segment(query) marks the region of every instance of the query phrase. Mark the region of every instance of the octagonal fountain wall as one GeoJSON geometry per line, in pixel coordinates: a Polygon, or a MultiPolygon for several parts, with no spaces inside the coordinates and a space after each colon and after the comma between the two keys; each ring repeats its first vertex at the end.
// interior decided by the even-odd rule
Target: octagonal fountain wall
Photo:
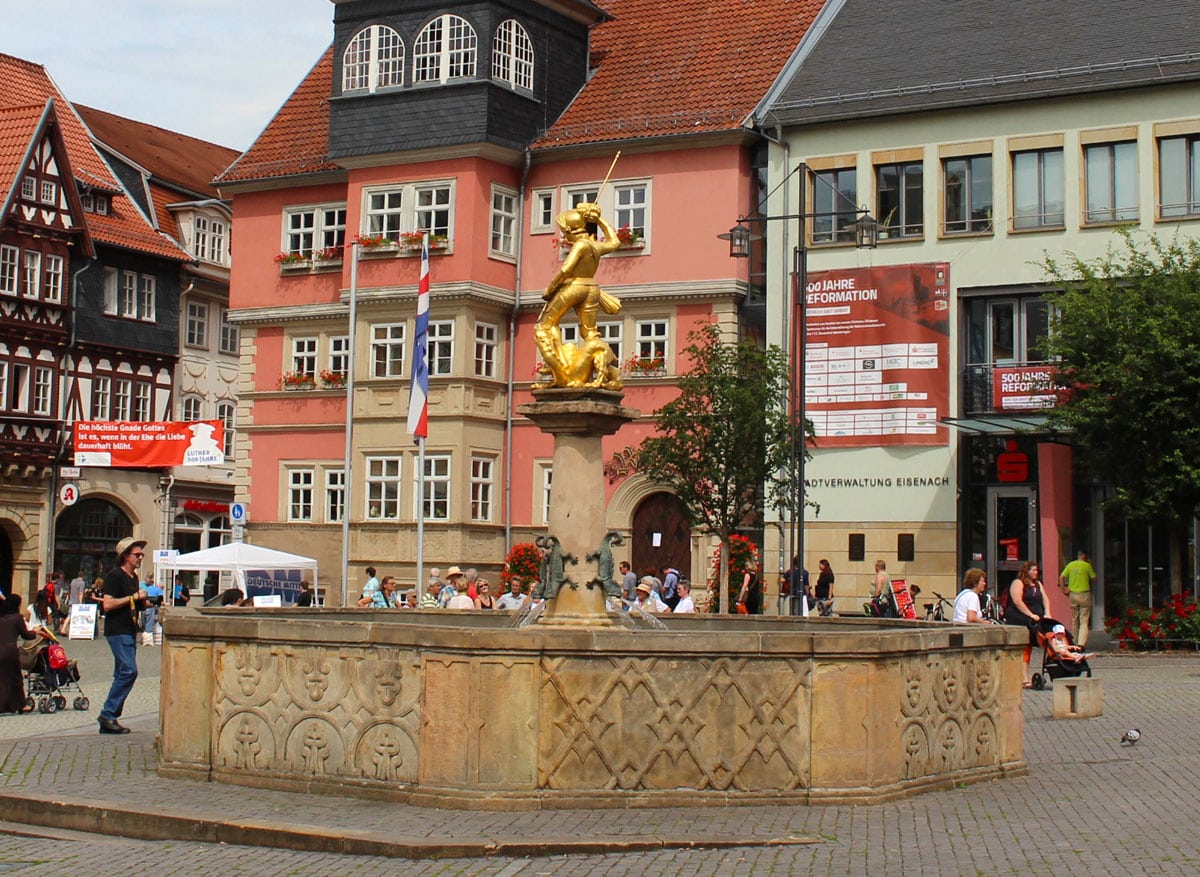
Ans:
{"type": "Polygon", "coordinates": [[[534,625],[514,629],[509,613],[449,612],[382,613],[370,610],[236,609],[188,613],[169,618],[164,639],[159,773],[259,787],[357,795],[455,808],[588,808],[745,803],[876,802],[920,791],[1024,772],[1021,701],[1023,628],[882,621],[860,618],[808,619],[670,617],[667,630],[534,625]]]}

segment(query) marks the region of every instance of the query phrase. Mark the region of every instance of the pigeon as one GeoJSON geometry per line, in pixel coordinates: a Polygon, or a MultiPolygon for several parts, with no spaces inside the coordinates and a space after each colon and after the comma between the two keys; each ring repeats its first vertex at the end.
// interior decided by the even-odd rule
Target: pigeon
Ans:
{"type": "Polygon", "coordinates": [[[1124,733],[1120,740],[1120,744],[1123,746],[1131,746],[1135,744],[1140,740],[1141,732],[1137,728],[1128,730],[1124,733]]]}

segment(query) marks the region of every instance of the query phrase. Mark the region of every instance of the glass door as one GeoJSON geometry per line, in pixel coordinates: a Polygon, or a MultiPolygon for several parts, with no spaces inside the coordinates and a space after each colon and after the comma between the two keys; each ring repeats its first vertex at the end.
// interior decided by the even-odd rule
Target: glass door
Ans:
{"type": "Polygon", "coordinates": [[[1035,488],[1022,486],[989,487],[987,529],[989,550],[985,560],[990,592],[997,594],[1014,580],[1023,562],[1037,558],[1040,547],[1038,539],[1035,488]]]}

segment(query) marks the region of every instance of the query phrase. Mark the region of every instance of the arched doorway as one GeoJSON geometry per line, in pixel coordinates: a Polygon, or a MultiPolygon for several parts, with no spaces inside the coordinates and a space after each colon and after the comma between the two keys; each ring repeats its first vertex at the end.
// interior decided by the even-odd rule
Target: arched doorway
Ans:
{"type": "Polygon", "coordinates": [[[118,507],[104,499],[90,497],[63,511],[59,517],[55,532],[54,567],[63,572],[66,581],[70,581],[78,575],[88,582],[104,575],[115,563],[115,549],[117,541],[133,533],[132,520],[118,507]]]}
{"type": "Polygon", "coordinates": [[[659,576],[664,565],[678,569],[681,575],[691,580],[695,580],[691,566],[691,530],[684,507],[672,493],[660,492],[647,497],[637,506],[632,519],[632,564],[639,577],[652,571],[659,576]]]}

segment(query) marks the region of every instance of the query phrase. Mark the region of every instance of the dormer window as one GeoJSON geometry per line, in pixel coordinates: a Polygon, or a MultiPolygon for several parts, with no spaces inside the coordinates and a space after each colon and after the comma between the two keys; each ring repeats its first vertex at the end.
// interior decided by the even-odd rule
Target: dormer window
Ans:
{"type": "Polygon", "coordinates": [[[370,25],[359,31],[350,41],[343,56],[343,92],[360,91],[374,92],[379,88],[403,85],[404,59],[404,45],[397,31],[384,25],[370,25]]]}
{"type": "Polygon", "coordinates": [[[533,80],[534,58],[532,41],[523,26],[514,19],[508,19],[501,23],[495,34],[492,57],[492,79],[506,84],[513,88],[528,91],[533,90],[533,80]]]}
{"type": "Polygon", "coordinates": [[[428,23],[418,36],[414,46],[414,68],[413,79],[414,83],[431,82],[446,82],[453,79],[474,77],[476,72],[477,38],[474,30],[466,20],[458,16],[446,14],[438,17],[428,23]]]}

